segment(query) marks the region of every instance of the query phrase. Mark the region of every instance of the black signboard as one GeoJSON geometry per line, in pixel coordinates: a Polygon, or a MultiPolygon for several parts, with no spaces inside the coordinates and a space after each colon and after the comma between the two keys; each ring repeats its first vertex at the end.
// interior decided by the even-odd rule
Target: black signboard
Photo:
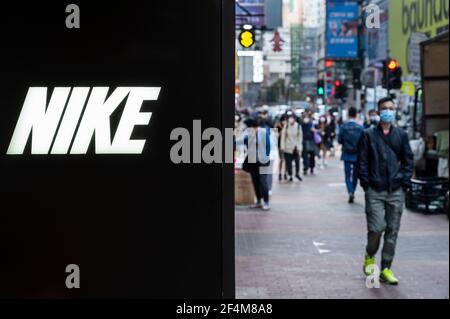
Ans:
{"type": "Polygon", "coordinates": [[[3,5],[0,23],[0,266],[0,298],[211,298],[234,297],[233,206],[233,164],[174,164],[169,153],[175,142],[170,139],[171,132],[180,126],[192,133],[193,121],[200,120],[203,128],[213,127],[222,130],[233,125],[234,1],[218,0],[128,1],[76,1],[76,6],[68,7],[71,2],[32,1],[3,5]],[[67,285],[68,277],[76,273],[79,287],[67,285]]]}

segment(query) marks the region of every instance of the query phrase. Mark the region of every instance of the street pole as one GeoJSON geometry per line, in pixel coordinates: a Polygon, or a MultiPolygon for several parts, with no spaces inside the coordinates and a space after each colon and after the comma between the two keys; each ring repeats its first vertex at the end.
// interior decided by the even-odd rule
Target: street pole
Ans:
{"type": "MultiPolygon", "coordinates": [[[[362,0],[358,0],[359,19],[358,20],[358,58],[359,68],[361,71],[360,73],[362,74],[362,70],[365,68],[365,61],[364,56],[365,56],[363,48],[364,21],[363,20],[363,11],[364,1],[362,0]]],[[[365,109],[365,104],[364,106],[362,105],[361,96],[361,90],[359,87],[354,89],[355,95],[356,95],[355,99],[360,109],[365,109]]]]}
{"type": "Polygon", "coordinates": [[[374,100],[375,110],[377,107],[376,108],[377,101],[377,96],[378,80],[378,73],[376,69],[374,69],[374,100]]]}
{"type": "Polygon", "coordinates": [[[371,81],[370,83],[374,90],[374,101],[376,104],[377,93],[377,89],[379,81],[380,81],[379,76],[379,72],[380,72],[377,68],[373,67],[368,67],[362,72],[361,77],[361,83],[365,86],[366,92],[366,98],[367,96],[367,88],[369,85],[368,81],[366,81],[366,75],[370,73],[373,73],[373,84],[371,81]]]}
{"type": "MultiPolygon", "coordinates": [[[[385,76],[387,83],[387,96],[390,96],[390,73],[389,69],[385,66],[384,65],[384,69],[386,73],[385,76]]],[[[387,51],[387,55],[388,59],[387,58],[388,64],[391,60],[390,55],[390,51],[388,47],[387,51]]]]}

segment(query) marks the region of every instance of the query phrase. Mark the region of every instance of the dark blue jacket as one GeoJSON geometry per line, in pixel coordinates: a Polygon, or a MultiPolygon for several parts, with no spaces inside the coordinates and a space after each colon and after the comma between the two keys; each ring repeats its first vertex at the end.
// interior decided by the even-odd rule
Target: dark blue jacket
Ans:
{"type": "Polygon", "coordinates": [[[310,123],[302,123],[301,128],[302,126],[303,134],[303,140],[304,142],[309,141],[313,141],[314,139],[314,133],[310,130],[314,127],[312,122],[308,122],[310,123]]]}
{"type": "Polygon", "coordinates": [[[350,120],[343,124],[340,128],[339,134],[338,141],[342,146],[342,155],[341,160],[345,161],[356,162],[358,155],[358,144],[364,130],[364,127],[356,122],[355,120],[350,120]]]}

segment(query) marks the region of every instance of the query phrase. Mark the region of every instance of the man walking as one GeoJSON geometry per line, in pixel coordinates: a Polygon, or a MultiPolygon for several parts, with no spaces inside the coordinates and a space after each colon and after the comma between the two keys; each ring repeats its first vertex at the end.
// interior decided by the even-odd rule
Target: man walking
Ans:
{"type": "Polygon", "coordinates": [[[281,133],[281,151],[283,152],[286,164],[287,171],[289,178],[289,182],[293,182],[293,175],[292,162],[295,162],[295,176],[299,181],[303,181],[299,174],[300,170],[300,155],[302,150],[303,136],[302,128],[301,127],[296,120],[295,116],[292,113],[288,118],[288,123],[284,127],[281,133]]]}
{"type": "Polygon", "coordinates": [[[358,154],[358,144],[364,130],[362,126],[356,122],[357,114],[357,108],[351,107],[348,112],[349,120],[341,126],[341,128],[338,140],[342,147],[342,155],[341,160],[344,161],[345,173],[345,180],[349,197],[349,203],[353,205],[357,186],[357,168],[356,166],[358,154]]]}
{"type": "Polygon", "coordinates": [[[366,130],[363,134],[359,143],[358,174],[361,184],[365,191],[366,211],[368,230],[368,241],[364,266],[364,272],[368,275],[372,274],[371,268],[376,264],[375,257],[380,245],[381,238],[384,232],[384,242],[382,252],[381,270],[380,279],[388,284],[396,285],[399,281],[395,276],[391,269],[395,253],[396,245],[405,199],[403,188],[409,184],[413,174],[414,163],[413,156],[409,143],[408,137],[406,132],[394,126],[396,109],[393,99],[388,97],[380,100],[378,106],[380,113],[380,123],[377,127],[366,130]]]}

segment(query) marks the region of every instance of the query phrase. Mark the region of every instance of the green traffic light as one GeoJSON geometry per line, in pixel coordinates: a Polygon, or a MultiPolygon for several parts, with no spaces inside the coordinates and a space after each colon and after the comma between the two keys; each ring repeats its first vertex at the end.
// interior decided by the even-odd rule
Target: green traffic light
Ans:
{"type": "Polygon", "coordinates": [[[318,95],[324,95],[324,88],[320,88],[322,87],[318,88],[318,95]]]}

